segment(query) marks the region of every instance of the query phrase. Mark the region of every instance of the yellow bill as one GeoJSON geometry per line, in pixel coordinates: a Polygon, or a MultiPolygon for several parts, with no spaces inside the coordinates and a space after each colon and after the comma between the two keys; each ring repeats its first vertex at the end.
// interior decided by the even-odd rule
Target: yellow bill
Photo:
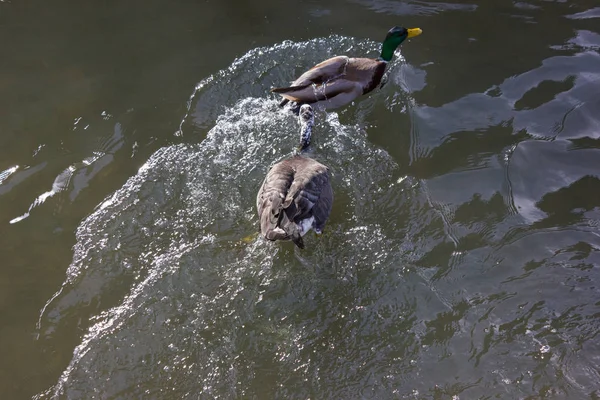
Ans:
{"type": "Polygon", "coordinates": [[[422,32],[423,31],[419,28],[410,28],[412,29],[407,29],[408,32],[408,36],[406,37],[411,38],[420,35],[422,32]]]}

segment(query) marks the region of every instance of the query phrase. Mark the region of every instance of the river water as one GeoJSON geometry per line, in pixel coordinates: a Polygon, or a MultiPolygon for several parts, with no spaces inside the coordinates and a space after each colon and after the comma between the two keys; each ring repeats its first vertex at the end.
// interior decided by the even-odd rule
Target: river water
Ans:
{"type": "Polygon", "coordinates": [[[175,3],[155,0],[142,2],[0,1],[0,181],[1,267],[0,391],[2,398],[129,399],[235,398],[336,399],[600,399],[600,395],[600,8],[596,1],[452,2],[372,0],[292,1],[175,3]],[[292,154],[299,138],[296,117],[277,108],[278,100],[267,89],[286,84],[311,65],[333,55],[376,56],[385,32],[394,25],[423,28],[423,35],[403,43],[390,67],[386,86],[344,108],[317,113],[311,156],[330,167],[335,197],[332,214],[323,236],[307,235],[303,251],[289,243],[269,243],[257,237],[256,193],[270,165],[292,154]]]}

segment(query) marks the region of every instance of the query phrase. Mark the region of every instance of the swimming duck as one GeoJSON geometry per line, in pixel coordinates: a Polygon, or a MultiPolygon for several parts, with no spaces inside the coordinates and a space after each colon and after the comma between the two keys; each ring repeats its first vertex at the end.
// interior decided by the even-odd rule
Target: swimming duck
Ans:
{"type": "Polygon", "coordinates": [[[393,57],[395,49],[405,40],[420,35],[423,31],[419,28],[408,29],[401,27],[393,27],[387,34],[383,42],[380,56],[376,59],[368,58],[353,58],[345,56],[337,56],[326,60],[316,65],[304,73],[288,87],[276,88],[271,89],[271,92],[279,94],[284,98],[279,105],[283,107],[289,100],[301,104],[311,104],[319,108],[330,109],[340,107],[349,103],[361,95],[369,93],[379,85],[384,74],[387,64],[393,57]]]}
{"type": "Polygon", "coordinates": [[[257,207],[262,235],[267,239],[272,241],[281,240],[290,240],[301,249],[305,248],[302,237],[313,228],[317,234],[321,234],[325,224],[331,212],[333,196],[328,167],[302,154],[309,147],[314,121],[314,111],[310,105],[302,105],[299,110],[299,120],[301,127],[301,134],[300,153],[277,163],[268,172],[257,195],[257,207]]]}

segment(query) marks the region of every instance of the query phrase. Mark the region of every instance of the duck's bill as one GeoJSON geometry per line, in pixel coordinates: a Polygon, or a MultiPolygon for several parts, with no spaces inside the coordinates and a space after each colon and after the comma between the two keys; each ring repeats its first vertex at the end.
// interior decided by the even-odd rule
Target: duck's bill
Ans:
{"type": "Polygon", "coordinates": [[[411,38],[420,35],[422,32],[423,31],[419,28],[410,28],[412,29],[407,29],[408,33],[408,38],[411,38]]]}

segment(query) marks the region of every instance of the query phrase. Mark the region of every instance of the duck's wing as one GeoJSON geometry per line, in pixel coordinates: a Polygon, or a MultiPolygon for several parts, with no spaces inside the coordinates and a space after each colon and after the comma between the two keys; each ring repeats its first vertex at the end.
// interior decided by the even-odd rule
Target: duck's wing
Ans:
{"type": "Polygon", "coordinates": [[[321,84],[331,80],[336,79],[344,75],[347,67],[350,61],[350,58],[346,56],[337,56],[326,60],[314,66],[303,74],[293,82],[291,86],[302,86],[312,84],[321,84]]]}
{"type": "Polygon", "coordinates": [[[314,66],[299,77],[288,87],[272,88],[271,92],[280,94],[290,91],[300,90],[314,84],[319,85],[328,81],[336,79],[343,75],[350,59],[346,56],[337,56],[326,60],[314,66]]]}
{"type": "Polygon", "coordinates": [[[261,233],[266,238],[270,240],[284,240],[289,239],[289,234],[280,227],[281,221],[284,216],[283,208],[283,204],[289,189],[293,182],[294,170],[284,162],[280,162],[272,167],[265,178],[257,195],[257,209],[259,217],[261,233]]]}
{"type": "Polygon", "coordinates": [[[286,99],[299,103],[306,103],[310,104],[321,101],[333,99],[338,96],[358,97],[363,91],[362,83],[346,80],[342,78],[338,78],[319,85],[293,86],[286,88],[281,88],[273,89],[272,92],[277,93],[286,99]]]}
{"type": "Polygon", "coordinates": [[[292,185],[289,190],[283,205],[287,219],[297,224],[306,219],[314,218],[314,224],[320,228],[324,225],[330,213],[333,200],[333,195],[331,187],[328,167],[311,159],[307,159],[305,167],[297,171],[292,185]]]}

